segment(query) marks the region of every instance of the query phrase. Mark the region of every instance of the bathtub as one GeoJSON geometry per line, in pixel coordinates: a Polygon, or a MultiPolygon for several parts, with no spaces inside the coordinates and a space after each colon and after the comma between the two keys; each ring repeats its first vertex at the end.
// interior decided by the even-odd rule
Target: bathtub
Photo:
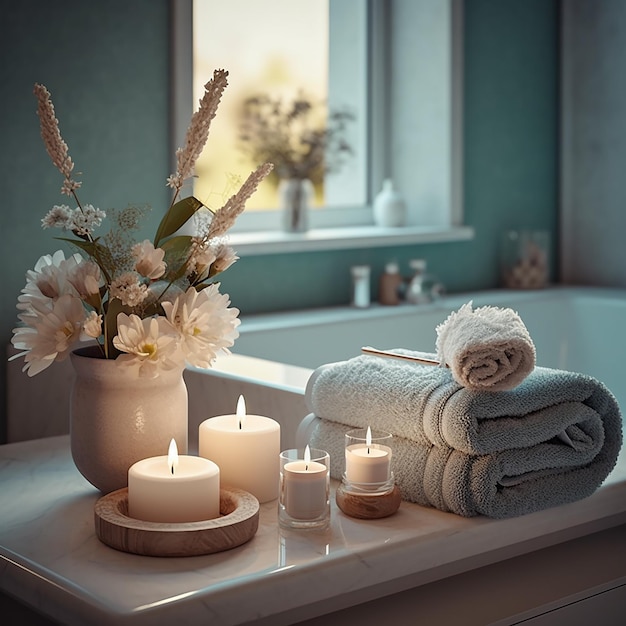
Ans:
{"type": "MultiPolygon", "coordinates": [[[[437,325],[467,301],[472,300],[475,306],[492,305],[511,307],[519,312],[536,344],[538,365],[586,373],[605,383],[622,407],[626,407],[626,369],[621,360],[626,352],[626,335],[620,327],[626,319],[626,290],[586,288],[557,288],[529,292],[497,290],[449,296],[431,304],[386,307],[374,305],[366,309],[343,307],[293,312],[243,316],[239,334],[231,355],[221,356],[210,370],[187,369],[186,378],[189,394],[189,450],[197,450],[197,429],[202,420],[215,415],[234,412],[239,394],[244,394],[251,411],[273,417],[281,423],[281,445],[285,448],[295,445],[298,426],[308,412],[304,400],[304,390],[312,370],[322,364],[349,358],[359,354],[362,346],[369,345],[379,348],[401,347],[434,352],[437,325]]],[[[7,371],[8,406],[7,421],[8,442],[13,442],[68,433],[68,393],[73,377],[69,360],[57,364],[31,379],[21,372],[21,361],[8,362],[7,371]],[[42,406],[47,408],[42,420],[42,406]]]]}
{"type": "Polygon", "coordinates": [[[243,316],[239,337],[234,348],[235,353],[311,369],[325,363],[347,359],[359,354],[362,346],[369,345],[383,349],[400,347],[435,352],[436,326],[452,312],[471,299],[476,306],[491,305],[512,308],[517,311],[526,325],[536,346],[538,365],[586,373],[604,382],[617,398],[621,406],[626,406],[626,368],[622,360],[626,354],[626,334],[621,327],[626,321],[626,290],[595,288],[576,288],[565,287],[533,291],[496,290],[448,296],[430,304],[389,306],[373,305],[366,309],[343,307],[281,313],[243,316]]]}

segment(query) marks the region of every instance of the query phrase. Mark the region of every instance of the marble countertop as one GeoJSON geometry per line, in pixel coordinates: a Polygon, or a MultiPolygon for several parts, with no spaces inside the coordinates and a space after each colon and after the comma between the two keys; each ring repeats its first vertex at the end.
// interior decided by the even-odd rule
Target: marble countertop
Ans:
{"type": "Polygon", "coordinates": [[[464,518],[403,502],[397,514],[386,519],[365,521],[349,518],[332,505],[330,529],[324,532],[278,531],[276,502],[261,505],[260,528],[252,541],[228,552],[189,558],[150,558],[119,552],[104,545],[95,537],[93,507],[100,494],[83,479],[72,464],[67,435],[0,446],[0,591],[14,597],[54,619],[69,624],[148,625],[158,623],[204,623],[239,624],[261,619],[275,625],[292,623],[385,594],[420,585],[621,524],[626,523],[626,456],[623,450],[616,468],[596,494],[582,501],[517,518],[497,521],[485,518],[464,518]]]}

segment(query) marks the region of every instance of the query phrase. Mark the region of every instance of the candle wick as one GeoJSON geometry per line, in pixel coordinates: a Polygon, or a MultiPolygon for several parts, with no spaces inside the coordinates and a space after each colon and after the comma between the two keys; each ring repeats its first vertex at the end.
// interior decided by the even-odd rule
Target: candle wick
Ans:
{"type": "Polygon", "coordinates": [[[305,464],[305,471],[308,471],[308,464],[305,464]]]}
{"type": "Polygon", "coordinates": [[[239,428],[241,431],[242,427],[242,422],[243,421],[239,420],[239,428]]]}
{"type": "Polygon", "coordinates": [[[369,456],[370,452],[370,448],[368,445],[367,449],[367,453],[369,456]]]}
{"type": "Polygon", "coordinates": [[[171,474],[174,475],[174,467],[172,464],[171,470],[171,474]]]}

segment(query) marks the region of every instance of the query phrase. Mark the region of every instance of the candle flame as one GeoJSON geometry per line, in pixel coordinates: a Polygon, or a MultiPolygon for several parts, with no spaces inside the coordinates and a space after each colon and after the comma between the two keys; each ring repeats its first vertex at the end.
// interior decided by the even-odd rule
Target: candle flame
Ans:
{"type": "Polygon", "coordinates": [[[368,426],[366,435],[366,439],[367,453],[370,454],[370,449],[372,441],[372,437],[371,428],[372,427],[368,426]]]}
{"type": "Polygon", "coordinates": [[[246,413],[246,408],[245,401],[243,395],[240,395],[238,399],[236,411],[236,415],[238,419],[239,429],[241,430],[245,421],[246,413]]]}
{"type": "Polygon", "coordinates": [[[168,466],[172,475],[174,474],[179,461],[179,457],[176,443],[175,439],[172,438],[169,445],[168,454],[168,466]]]}
{"type": "Polygon", "coordinates": [[[305,470],[306,471],[308,471],[308,467],[311,460],[311,457],[309,445],[307,444],[305,448],[304,454],[305,470]]]}

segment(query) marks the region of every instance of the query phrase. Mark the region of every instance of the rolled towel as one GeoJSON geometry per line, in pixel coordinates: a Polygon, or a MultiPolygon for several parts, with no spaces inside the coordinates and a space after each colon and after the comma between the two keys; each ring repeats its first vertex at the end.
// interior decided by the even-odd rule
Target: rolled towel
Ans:
{"type": "Polygon", "coordinates": [[[621,415],[615,398],[602,383],[586,375],[538,367],[514,390],[496,392],[472,391],[458,384],[447,369],[360,356],[345,362],[324,365],[313,373],[307,386],[306,400],[311,412],[320,418],[312,429],[311,444],[331,452],[331,476],[340,478],[343,465],[343,436],[348,429],[369,427],[393,433],[394,469],[404,499],[468,516],[482,514],[494,517],[507,517],[526,513],[586,497],[595,491],[614,467],[622,442],[621,415]]]}
{"type": "Polygon", "coordinates": [[[437,360],[450,368],[455,379],[459,384],[472,389],[494,391],[514,388],[533,370],[536,360],[536,350],[528,330],[518,314],[510,308],[502,308],[491,306],[484,306],[473,310],[471,301],[450,314],[447,319],[436,328],[437,336],[436,342],[437,360]]]}

